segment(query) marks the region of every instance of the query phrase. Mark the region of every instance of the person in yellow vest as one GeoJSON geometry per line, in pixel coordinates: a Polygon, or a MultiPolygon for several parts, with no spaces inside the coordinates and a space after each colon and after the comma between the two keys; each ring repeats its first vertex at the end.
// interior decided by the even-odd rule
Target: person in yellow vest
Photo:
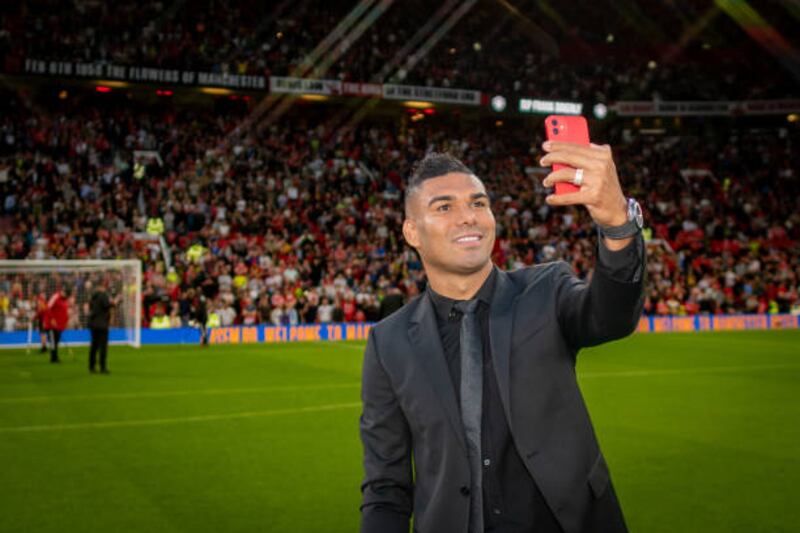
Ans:
{"type": "Polygon", "coordinates": [[[217,312],[216,308],[212,307],[208,314],[208,318],[206,324],[206,328],[215,328],[221,326],[221,317],[217,312]]]}
{"type": "Polygon", "coordinates": [[[150,325],[150,329],[171,329],[171,324],[170,319],[168,315],[166,315],[163,305],[158,305],[155,315],[151,318],[150,325]]]}
{"type": "Polygon", "coordinates": [[[154,213],[147,221],[146,228],[146,232],[151,235],[159,236],[164,233],[164,223],[161,217],[154,213]]]}
{"type": "Polygon", "coordinates": [[[193,244],[186,252],[188,259],[193,263],[199,263],[206,251],[206,249],[203,245],[198,242],[193,244]]]}
{"type": "Polygon", "coordinates": [[[170,266],[166,277],[167,282],[171,284],[178,284],[179,282],[179,277],[176,271],[174,266],[170,266]]]}
{"type": "Polygon", "coordinates": [[[136,180],[140,180],[145,177],[146,171],[146,167],[138,158],[134,164],[134,168],[133,175],[136,180]]]}

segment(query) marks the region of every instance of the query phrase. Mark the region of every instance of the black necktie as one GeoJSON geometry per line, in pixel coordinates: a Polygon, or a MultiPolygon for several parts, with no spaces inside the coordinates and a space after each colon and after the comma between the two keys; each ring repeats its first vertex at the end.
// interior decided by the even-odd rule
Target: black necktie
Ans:
{"type": "Polygon", "coordinates": [[[482,475],[481,464],[481,435],[483,359],[481,333],[476,312],[478,299],[455,303],[455,308],[463,313],[460,332],[461,377],[460,394],[461,414],[465,433],[471,477],[470,498],[470,533],[483,533],[482,475]]]}

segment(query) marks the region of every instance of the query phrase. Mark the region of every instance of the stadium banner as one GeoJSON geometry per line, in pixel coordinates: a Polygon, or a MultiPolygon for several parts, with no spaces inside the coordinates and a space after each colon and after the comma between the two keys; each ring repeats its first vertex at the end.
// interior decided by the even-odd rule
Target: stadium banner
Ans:
{"type": "Polygon", "coordinates": [[[795,113],[800,112],[800,100],[792,99],[780,100],[728,101],[619,101],[610,107],[620,116],[750,116],[795,113]]]}
{"type": "MultiPolygon", "coordinates": [[[[238,326],[213,328],[209,329],[209,344],[239,344],[262,343],[268,344],[303,341],[323,341],[366,340],[373,323],[336,323],[334,324],[311,324],[292,326],[277,326],[265,324],[250,326],[238,326]]],[[[180,328],[154,329],[141,328],[141,345],[200,344],[200,331],[196,328],[180,328]]],[[[23,348],[29,345],[29,332],[24,331],[0,332],[0,347],[15,348],[23,348]]],[[[88,329],[64,330],[61,343],[65,345],[88,345],[90,341],[90,333],[88,329]]],[[[109,340],[111,344],[124,342],[125,330],[112,327],[109,331],[109,340]]],[[[30,346],[36,348],[40,345],[39,332],[34,330],[30,346]]]]}
{"type": "Polygon", "coordinates": [[[370,83],[342,82],[342,94],[344,95],[351,96],[381,98],[383,95],[383,88],[382,84],[370,83]]]}
{"type": "Polygon", "coordinates": [[[731,115],[731,102],[721,101],[620,101],[609,107],[621,116],[726,116],[731,115]]]}
{"type": "Polygon", "coordinates": [[[382,84],[366,83],[344,82],[332,79],[309,79],[293,77],[280,77],[274,76],[269,79],[270,92],[278,94],[315,94],[329,96],[336,96],[341,95],[363,97],[383,97],[383,88],[382,84]]]}
{"type": "Polygon", "coordinates": [[[784,314],[741,314],[737,315],[698,315],[676,316],[642,316],[636,331],[643,333],[678,332],[765,330],[792,329],[800,329],[800,315],[784,314]]]}
{"type": "Polygon", "coordinates": [[[161,83],[177,85],[217,87],[252,90],[267,90],[267,78],[259,75],[246,75],[145,67],[117,65],[105,63],[55,61],[26,58],[24,64],[23,73],[28,74],[65,77],[96,78],[106,80],[130,82],[161,83]]]}
{"type": "Polygon", "coordinates": [[[462,89],[456,89],[421,86],[413,86],[390,84],[383,84],[383,98],[394,100],[422,100],[440,103],[446,103],[468,105],[481,105],[481,92],[472,90],[462,89]]]}
{"type": "Polygon", "coordinates": [[[800,113],[800,100],[795,99],[793,100],[766,100],[746,101],[740,102],[739,114],[750,115],[764,115],[777,114],[800,113]]]}
{"type": "Polygon", "coordinates": [[[209,344],[269,343],[267,344],[301,341],[328,341],[351,340],[366,340],[373,323],[338,323],[334,324],[311,324],[292,326],[280,326],[264,325],[223,327],[211,329],[209,335],[209,344]]]}
{"type": "Polygon", "coordinates": [[[338,80],[326,79],[310,79],[291,77],[282,77],[272,76],[269,80],[270,92],[280,94],[314,94],[330,96],[333,95],[338,95],[342,93],[342,82],[338,80]]]}
{"type": "Polygon", "coordinates": [[[559,101],[540,99],[520,98],[518,102],[518,112],[523,113],[554,114],[573,115],[581,115],[583,108],[583,104],[579,102],[559,101]]]}

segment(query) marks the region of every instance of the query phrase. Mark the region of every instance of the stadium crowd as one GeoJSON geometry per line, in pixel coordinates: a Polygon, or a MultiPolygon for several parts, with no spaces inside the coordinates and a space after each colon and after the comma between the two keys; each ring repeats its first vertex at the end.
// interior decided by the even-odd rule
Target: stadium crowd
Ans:
{"type": "MultiPolygon", "coordinates": [[[[330,130],[318,112],[282,121],[256,136],[233,136],[241,114],[191,110],[139,108],[127,101],[119,105],[79,102],[72,108],[48,109],[7,93],[0,125],[0,259],[140,258],[144,263],[143,324],[187,325],[203,306],[216,325],[377,320],[397,306],[397,294],[410,299],[424,287],[424,277],[417,254],[403,244],[401,233],[403,185],[411,164],[430,150],[448,151],[463,159],[484,180],[490,192],[497,221],[496,264],[507,269],[563,258],[582,276],[591,276],[597,236],[584,210],[549,208],[540,181],[546,171],[538,166],[540,135],[507,127],[500,136],[494,126],[425,121],[407,124],[367,122],[352,130],[330,130]]],[[[606,131],[627,193],[642,200],[647,215],[649,245],[647,314],[800,312],[800,193],[796,130],[730,131],[724,128],[702,137],[666,136],[657,141],[612,128],[606,131]]],[[[21,293],[7,276],[0,285],[0,311],[7,329],[26,327],[22,301],[37,295],[21,293]]]]}
{"type": "MultiPolygon", "coordinates": [[[[512,96],[581,100],[585,102],[650,99],[714,100],[794,97],[795,83],[772,56],[756,44],[720,7],[697,0],[677,3],[648,1],[633,9],[609,0],[585,3],[520,2],[518,7],[486,0],[478,1],[441,37],[425,25],[434,20],[440,28],[457,9],[456,2],[438,4],[416,0],[400,2],[300,2],[260,3],[205,1],[168,3],[158,0],[118,4],[95,2],[64,3],[51,0],[25,0],[0,14],[0,54],[5,72],[22,73],[26,59],[89,62],[268,76],[311,76],[361,82],[386,82],[471,89],[512,96]],[[300,68],[304,60],[344,19],[353,21],[341,31],[346,36],[324,51],[313,70],[300,68]],[[359,20],[370,20],[362,33],[359,20]],[[418,30],[427,37],[417,41],[418,30]],[[414,51],[414,65],[407,64],[414,51]],[[592,26],[580,23],[592,19],[592,26]]],[[[780,7],[767,4],[758,7],[769,22],[790,39],[794,29],[780,7]]]]}

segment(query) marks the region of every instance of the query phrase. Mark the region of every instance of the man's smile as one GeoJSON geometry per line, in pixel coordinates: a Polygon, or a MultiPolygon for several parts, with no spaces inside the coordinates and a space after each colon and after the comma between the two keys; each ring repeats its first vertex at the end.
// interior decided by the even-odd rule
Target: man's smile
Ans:
{"type": "Polygon", "coordinates": [[[483,239],[483,235],[479,233],[469,233],[460,236],[453,240],[455,243],[460,245],[467,246],[478,244],[483,239]]]}

